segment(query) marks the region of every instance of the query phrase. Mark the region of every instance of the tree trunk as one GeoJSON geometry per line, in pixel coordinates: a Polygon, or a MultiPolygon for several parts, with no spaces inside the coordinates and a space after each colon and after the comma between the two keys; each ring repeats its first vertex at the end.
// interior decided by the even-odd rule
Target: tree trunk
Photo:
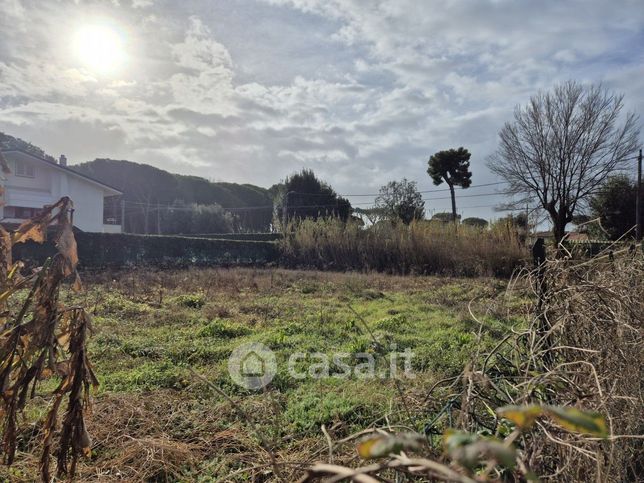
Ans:
{"type": "Polygon", "coordinates": [[[450,190],[452,206],[452,219],[453,223],[457,224],[457,215],[456,211],[455,192],[454,187],[453,185],[448,183],[449,188],[450,190]]]}
{"type": "Polygon", "coordinates": [[[553,232],[555,244],[558,249],[559,244],[563,239],[566,233],[565,230],[567,223],[566,214],[557,213],[556,215],[552,216],[553,226],[553,232]]]}

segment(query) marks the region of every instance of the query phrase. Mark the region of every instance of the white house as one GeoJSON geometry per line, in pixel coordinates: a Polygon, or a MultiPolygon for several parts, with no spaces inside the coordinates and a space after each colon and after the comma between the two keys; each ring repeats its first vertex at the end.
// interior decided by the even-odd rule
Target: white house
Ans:
{"type": "Polygon", "coordinates": [[[18,223],[35,215],[44,207],[53,204],[65,195],[71,198],[74,204],[74,212],[73,216],[74,226],[83,231],[92,232],[121,232],[121,227],[117,222],[116,216],[104,216],[105,198],[123,195],[121,191],[73,170],[68,167],[65,156],[61,156],[58,163],[22,149],[8,148],[1,151],[11,172],[1,182],[4,188],[4,206],[0,207],[0,218],[3,223],[18,223]]]}

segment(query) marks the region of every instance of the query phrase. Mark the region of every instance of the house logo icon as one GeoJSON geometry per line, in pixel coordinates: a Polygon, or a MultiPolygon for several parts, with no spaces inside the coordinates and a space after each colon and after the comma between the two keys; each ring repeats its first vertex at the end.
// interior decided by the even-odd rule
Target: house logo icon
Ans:
{"type": "Polygon", "coordinates": [[[244,377],[263,377],[266,371],[265,362],[263,358],[255,351],[249,351],[244,357],[241,361],[241,375],[244,377]]]}
{"type": "Polygon", "coordinates": [[[243,387],[254,390],[261,389],[271,382],[277,370],[275,354],[266,346],[260,343],[248,343],[239,346],[233,351],[228,361],[228,365],[229,373],[234,382],[243,387]]]}

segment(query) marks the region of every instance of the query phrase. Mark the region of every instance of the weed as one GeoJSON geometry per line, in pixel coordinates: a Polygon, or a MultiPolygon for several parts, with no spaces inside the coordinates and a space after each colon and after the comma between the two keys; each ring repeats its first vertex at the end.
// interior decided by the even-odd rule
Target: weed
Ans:
{"type": "Polygon", "coordinates": [[[173,300],[173,302],[180,306],[193,309],[199,309],[204,306],[206,302],[204,294],[181,294],[183,295],[176,296],[173,300]]]}
{"type": "Polygon", "coordinates": [[[228,321],[215,319],[209,322],[197,331],[196,335],[199,337],[213,337],[226,339],[240,337],[249,334],[251,331],[247,328],[241,325],[233,323],[228,321]]]}

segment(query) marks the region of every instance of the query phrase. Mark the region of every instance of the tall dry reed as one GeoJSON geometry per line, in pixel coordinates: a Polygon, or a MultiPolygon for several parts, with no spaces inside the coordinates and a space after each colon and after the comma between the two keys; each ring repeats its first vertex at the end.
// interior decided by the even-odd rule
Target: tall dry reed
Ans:
{"type": "Polygon", "coordinates": [[[491,230],[442,223],[416,222],[409,225],[384,223],[365,228],[355,223],[344,223],[336,219],[317,220],[305,220],[292,224],[281,243],[283,261],[287,266],[313,267],[318,269],[372,271],[400,274],[442,274],[458,276],[508,276],[527,258],[527,251],[522,245],[514,230],[502,227],[491,230]]]}

